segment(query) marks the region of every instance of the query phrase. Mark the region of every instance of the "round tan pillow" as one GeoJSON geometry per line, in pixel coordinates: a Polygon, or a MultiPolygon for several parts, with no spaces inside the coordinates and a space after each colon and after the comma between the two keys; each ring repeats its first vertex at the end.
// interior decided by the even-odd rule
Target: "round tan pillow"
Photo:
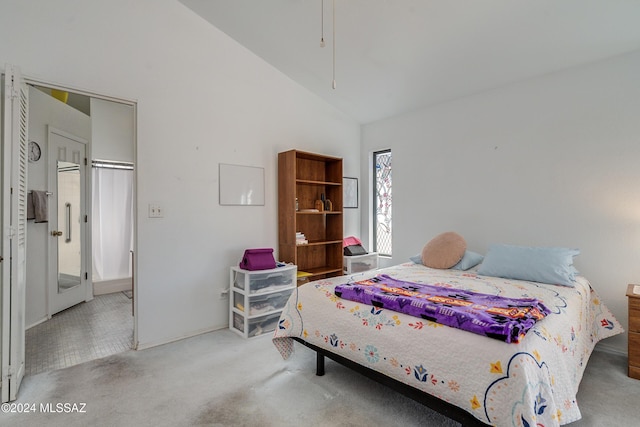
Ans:
{"type": "Polygon", "coordinates": [[[422,251],[422,260],[424,265],[431,268],[443,269],[447,269],[458,263],[463,257],[467,247],[466,242],[462,236],[454,232],[446,232],[436,236],[425,245],[422,251]]]}

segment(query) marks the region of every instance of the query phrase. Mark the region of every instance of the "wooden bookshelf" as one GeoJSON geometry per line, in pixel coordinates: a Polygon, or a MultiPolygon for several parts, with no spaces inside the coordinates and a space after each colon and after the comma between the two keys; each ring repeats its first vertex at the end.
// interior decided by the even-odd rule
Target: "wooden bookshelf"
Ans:
{"type": "Polygon", "coordinates": [[[341,275],[343,270],[343,216],[342,159],[334,157],[294,150],[279,153],[278,161],[279,260],[296,264],[299,272],[310,272],[309,280],[314,280],[341,275]],[[310,211],[316,208],[316,202],[323,194],[331,203],[331,210],[310,211]],[[309,243],[300,245],[296,244],[296,231],[304,234],[309,243]]]}

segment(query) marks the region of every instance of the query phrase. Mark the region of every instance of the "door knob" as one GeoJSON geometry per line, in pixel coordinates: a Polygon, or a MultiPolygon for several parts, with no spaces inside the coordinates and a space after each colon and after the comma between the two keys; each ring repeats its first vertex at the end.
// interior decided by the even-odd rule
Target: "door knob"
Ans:
{"type": "Polygon", "coordinates": [[[57,237],[64,235],[62,231],[52,231],[51,234],[52,236],[57,237]]]}

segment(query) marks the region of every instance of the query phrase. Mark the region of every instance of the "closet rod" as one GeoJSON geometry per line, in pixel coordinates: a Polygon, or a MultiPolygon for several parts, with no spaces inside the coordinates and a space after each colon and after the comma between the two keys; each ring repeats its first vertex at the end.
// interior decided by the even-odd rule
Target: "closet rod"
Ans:
{"type": "Polygon", "coordinates": [[[134,170],[134,164],[129,162],[114,161],[102,160],[92,160],[92,167],[99,168],[108,168],[119,169],[134,170]]]}
{"type": "MultiPolygon", "coordinates": [[[[47,191],[44,193],[48,196],[54,195],[53,194],[53,193],[48,191],[47,191]]],[[[30,193],[28,194],[32,194],[34,192],[31,190],[27,192],[30,193]]]]}

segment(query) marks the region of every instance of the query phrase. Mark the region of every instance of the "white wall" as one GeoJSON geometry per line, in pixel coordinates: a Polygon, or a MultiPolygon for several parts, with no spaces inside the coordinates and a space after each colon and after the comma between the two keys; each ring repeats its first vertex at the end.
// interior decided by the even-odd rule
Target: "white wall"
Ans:
{"type": "MultiPolygon", "coordinates": [[[[588,279],[625,328],[627,324],[626,286],[640,278],[640,132],[640,51],[632,54],[553,74],[364,126],[362,132],[362,176],[366,176],[369,154],[374,149],[391,148],[393,153],[393,263],[405,262],[431,238],[442,231],[455,230],[465,237],[470,249],[484,253],[492,242],[538,246],[564,246],[581,248],[576,261],[577,269],[588,279]]],[[[603,345],[626,353],[626,334],[606,340],[603,345]]],[[[363,230],[367,220],[363,214],[363,230]]]]}
{"type": "MultiPolygon", "coordinates": [[[[51,190],[47,185],[47,157],[48,153],[47,138],[47,125],[80,137],[90,141],[91,134],[91,122],[89,117],[37,89],[29,87],[29,140],[38,142],[43,154],[38,162],[29,162],[27,171],[28,181],[28,190],[51,190]]],[[[27,222],[27,257],[25,325],[30,327],[47,319],[46,278],[48,236],[48,223],[27,222]]]]}
{"type": "MultiPolygon", "coordinates": [[[[228,267],[237,264],[245,247],[277,247],[277,152],[293,148],[343,157],[345,176],[358,176],[360,126],[296,84],[174,0],[55,1],[39,3],[35,9],[31,2],[3,0],[0,18],[0,62],[18,65],[26,76],[99,93],[137,101],[137,263],[136,268],[138,341],[142,348],[227,325],[228,301],[219,297],[222,290],[228,287],[228,267]],[[218,205],[218,162],[264,167],[266,172],[266,204],[262,207],[235,207],[218,205]],[[148,203],[157,201],[166,211],[163,219],[147,219],[148,203]]],[[[345,234],[357,234],[360,226],[357,209],[346,213],[345,234]]]]}

